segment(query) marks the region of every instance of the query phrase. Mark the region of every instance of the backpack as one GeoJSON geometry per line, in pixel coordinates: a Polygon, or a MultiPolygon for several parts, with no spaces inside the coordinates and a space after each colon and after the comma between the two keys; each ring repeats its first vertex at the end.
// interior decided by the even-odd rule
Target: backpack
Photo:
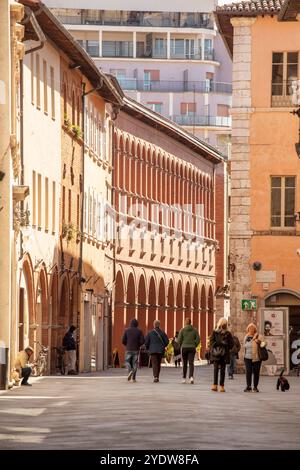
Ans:
{"type": "Polygon", "coordinates": [[[215,358],[219,358],[223,357],[226,353],[225,347],[221,345],[222,346],[217,346],[213,347],[211,353],[215,358]]]}

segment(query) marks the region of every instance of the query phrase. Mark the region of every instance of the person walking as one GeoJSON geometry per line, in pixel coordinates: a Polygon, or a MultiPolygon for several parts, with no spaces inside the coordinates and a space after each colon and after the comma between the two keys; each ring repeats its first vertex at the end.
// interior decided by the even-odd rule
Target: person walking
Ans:
{"type": "Polygon", "coordinates": [[[218,391],[218,381],[219,369],[220,371],[220,379],[219,386],[220,384],[219,392],[225,392],[224,384],[225,382],[225,374],[226,364],[229,364],[230,360],[230,350],[233,348],[234,344],[232,336],[228,328],[228,323],[225,318],[221,318],[218,322],[216,327],[212,333],[210,337],[210,360],[214,365],[214,380],[213,384],[211,388],[212,391],[218,391]]]}
{"type": "Polygon", "coordinates": [[[76,342],[73,334],[76,329],[75,325],[71,325],[68,331],[65,335],[63,339],[63,347],[65,350],[65,358],[66,370],[68,375],[78,375],[78,372],[76,372],[76,342]]]}
{"type": "Polygon", "coordinates": [[[159,383],[159,378],[161,366],[161,361],[163,357],[165,352],[165,348],[166,348],[169,342],[168,337],[165,332],[160,329],[160,320],[155,320],[153,324],[154,328],[148,333],[145,339],[145,345],[151,357],[151,362],[153,370],[153,383],[159,383]]]}
{"type": "Polygon", "coordinates": [[[252,392],[252,375],[253,377],[253,392],[259,392],[258,387],[259,379],[260,375],[261,361],[259,355],[259,347],[264,347],[268,344],[264,340],[263,336],[258,334],[256,325],[254,323],[250,323],[246,330],[246,334],[244,340],[245,353],[244,358],[246,373],[246,387],[243,392],[252,392]]]}
{"type": "Polygon", "coordinates": [[[233,329],[231,332],[234,344],[233,348],[230,351],[230,362],[228,366],[228,373],[229,379],[233,380],[233,376],[236,370],[236,363],[238,358],[239,358],[238,354],[241,348],[241,345],[239,340],[237,336],[235,336],[233,329]]]}
{"type": "Polygon", "coordinates": [[[17,356],[15,360],[14,367],[17,372],[18,372],[19,376],[22,380],[21,385],[26,386],[30,386],[33,384],[28,383],[28,378],[30,377],[32,370],[32,368],[29,362],[30,357],[33,355],[34,351],[32,347],[28,346],[23,350],[20,351],[17,356]]]}
{"type": "Polygon", "coordinates": [[[144,343],[144,335],[142,331],[138,327],[138,323],[137,319],[132,319],[129,327],[125,331],[122,338],[122,343],[126,348],[125,361],[128,371],[127,380],[131,382],[136,382],[136,376],[138,365],[139,350],[144,343]]]}
{"type": "Polygon", "coordinates": [[[186,318],[185,323],[185,327],[180,330],[178,338],[178,343],[181,348],[183,364],[183,376],[182,383],[186,383],[187,368],[189,363],[189,383],[194,384],[194,361],[196,349],[200,342],[200,337],[198,331],[192,326],[190,318],[186,318]]]}
{"type": "Polygon", "coordinates": [[[181,359],[181,350],[180,346],[178,342],[178,338],[179,332],[177,331],[176,330],[175,335],[172,340],[173,349],[174,353],[174,363],[176,368],[179,367],[180,367],[181,359]]]}

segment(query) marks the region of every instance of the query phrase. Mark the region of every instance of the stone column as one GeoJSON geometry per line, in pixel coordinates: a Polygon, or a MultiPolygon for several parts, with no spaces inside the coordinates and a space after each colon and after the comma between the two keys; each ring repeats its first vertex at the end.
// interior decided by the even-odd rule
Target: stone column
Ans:
{"type": "Polygon", "coordinates": [[[230,243],[231,283],[231,321],[237,334],[242,338],[247,324],[252,320],[251,316],[241,311],[241,299],[251,298],[251,274],[250,267],[251,245],[251,224],[250,217],[251,205],[250,192],[251,188],[250,171],[250,122],[252,110],[251,105],[251,27],[257,18],[232,18],[231,22],[234,28],[233,75],[232,141],[231,172],[231,210],[230,243]]]}

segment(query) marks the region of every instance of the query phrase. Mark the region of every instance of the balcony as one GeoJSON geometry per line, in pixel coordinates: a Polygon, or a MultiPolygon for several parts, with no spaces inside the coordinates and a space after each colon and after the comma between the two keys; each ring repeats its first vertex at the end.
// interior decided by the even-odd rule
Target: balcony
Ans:
{"type": "Polygon", "coordinates": [[[290,107],[294,106],[293,103],[293,84],[294,80],[292,81],[287,81],[280,83],[272,83],[272,91],[271,106],[274,107],[290,107]]]}
{"type": "Polygon", "coordinates": [[[86,51],[91,57],[99,57],[99,41],[92,41],[78,40],[78,42],[86,51]]]}
{"type": "Polygon", "coordinates": [[[216,116],[204,116],[194,115],[176,115],[170,116],[170,119],[180,125],[193,127],[194,126],[203,126],[224,127],[231,127],[231,116],[226,117],[216,116]]]}
{"type": "Polygon", "coordinates": [[[228,83],[214,82],[209,80],[203,81],[166,81],[162,80],[156,81],[139,80],[132,78],[118,78],[121,87],[125,90],[140,91],[163,92],[185,92],[208,93],[217,93],[232,94],[232,85],[228,83]]]}
{"type": "Polygon", "coordinates": [[[62,13],[59,9],[55,9],[56,16],[63,24],[76,25],[92,25],[115,26],[163,28],[163,27],[174,28],[196,28],[213,29],[213,22],[207,14],[199,13],[185,13],[163,12],[141,12],[132,11],[113,12],[97,10],[86,10],[82,9],[78,15],[62,13]]]}
{"type": "Polygon", "coordinates": [[[105,57],[125,57],[132,58],[133,56],[133,42],[131,41],[103,41],[102,50],[102,56],[105,57]]]}

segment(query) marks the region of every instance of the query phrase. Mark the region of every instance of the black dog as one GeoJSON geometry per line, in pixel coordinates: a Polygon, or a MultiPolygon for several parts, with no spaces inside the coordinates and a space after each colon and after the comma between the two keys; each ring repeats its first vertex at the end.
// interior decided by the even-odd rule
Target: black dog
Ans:
{"type": "Polygon", "coordinates": [[[280,386],[282,392],[286,392],[285,391],[290,389],[290,385],[288,381],[283,375],[284,369],[283,369],[280,374],[277,381],[277,389],[278,391],[280,386]]]}

